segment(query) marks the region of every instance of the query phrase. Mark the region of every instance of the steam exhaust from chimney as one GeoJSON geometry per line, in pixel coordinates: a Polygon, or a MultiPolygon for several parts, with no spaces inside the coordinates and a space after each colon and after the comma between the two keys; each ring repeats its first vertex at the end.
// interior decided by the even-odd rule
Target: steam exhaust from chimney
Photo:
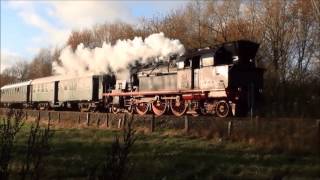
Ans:
{"type": "Polygon", "coordinates": [[[117,73],[117,77],[121,79],[127,79],[129,76],[129,71],[128,66],[138,60],[141,63],[148,63],[157,59],[165,59],[174,54],[183,54],[185,50],[184,47],[179,40],[166,38],[163,32],[149,35],[144,41],[141,37],[136,37],[131,40],[119,40],[113,45],[104,42],[102,47],[97,47],[93,49],[85,48],[83,44],[79,44],[74,53],[70,46],[63,49],[60,56],[61,64],[53,63],[53,69],[55,74],[66,75],[80,75],[86,73],[100,74],[107,73],[111,71],[117,73]]]}

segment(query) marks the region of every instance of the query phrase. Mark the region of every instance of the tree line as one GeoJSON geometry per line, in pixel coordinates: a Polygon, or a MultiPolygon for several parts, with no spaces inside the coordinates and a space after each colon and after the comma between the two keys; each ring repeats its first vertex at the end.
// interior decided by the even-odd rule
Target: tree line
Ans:
{"type": "MultiPolygon", "coordinates": [[[[178,9],[173,10],[166,14],[157,14],[149,18],[141,18],[137,24],[132,24],[121,22],[98,24],[90,28],[72,31],[66,42],[66,46],[71,46],[73,50],[81,43],[90,48],[101,47],[103,42],[115,43],[119,39],[131,39],[138,35],[144,38],[153,33],[164,32],[167,37],[181,40],[186,49],[210,47],[229,41],[245,39],[257,42],[261,45],[256,58],[258,66],[266,68],[264,77],[265,81],[265,111],[269,114],[281,115],[320,116],[316,109],[320,104],[320,27],[320,2],[313,0],[285,0],[281,1],[275,0],[237,0],[233,1],[193,1],[178,9]]],[[[62,47],[53,50],[43,49],[36,55],[31,63],[19,63],[15,66],[6,70],[1,74],[2,78],[1,84],[52,75],[52,61],[59,61],[59,57],[62,47]]]]}

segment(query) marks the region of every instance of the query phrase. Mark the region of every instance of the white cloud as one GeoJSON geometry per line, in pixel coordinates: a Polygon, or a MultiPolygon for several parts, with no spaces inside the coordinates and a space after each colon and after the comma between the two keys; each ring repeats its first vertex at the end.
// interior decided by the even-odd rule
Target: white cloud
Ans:
{"type": "Polygon", "coordinates": [[[97,23],[112,22],[119,20],[128,22],[133,20],[131,16],[130,12],[128,8],[123,2],[101,1],[76,1],[78,2],[70,1],[56,1],[50,3],[53,7],[49,14],[54,17],[58,19],[66,26],[72,28],[78,28],[89,27],[97,23]]]}
{"type": "Polygon", "coordinates": [[[39,29],[42,33],[36,37],[32,38],[37,46],[41,43],[42,45],[50,46],[63,45],[66,41],[68,36],[73,29],[77,29],[88,28],[97,23],[112,22],[119,20],[128,22],[133,20],[127,7],[123,2],[99,1],[43,1],[39,2],[33,1],[10,1],[9,5],[14,9],[15,9],[24,22],[39,29]],[[42,12],[38,9],[45,9],[42,12]]]}
{"type": "Polygon", "coordinates": [[[82,0],[76,1],[44,1],[9,1],[9,6],[14,9],[24,22],[25,23],[40,30],[40,33],[36,36],[31,38],[30,46],[25,48],[33,50],[43,47],[51,47],[62,46],[66,41],[71,31],[75,29],[89,28],[93,25],[99,23],[121,21],[132,23],[136,23],[137,19],[132,14],[132,9],[128,8],[133,4],[138,3],[148,3],[155,7],[155,14],[159,11],[166,12],[170,9],[181,6],[183,1],[154,1],[152,2],[138,1],[86,1],[82,0]]]}
{"type": "Polygon", "coordinates": [[[35,46],[39,46],[39,42],[43,45],[62,45],[66,39],[70,31],[67,30],[67,28],[59,28],[50,23],[47,19],[43,18],[43,15],[39,13],[36,9],[38,8],[37,5],[45,6],[47,3],[40,2],[36,3],[31,1],[10,1],[10,6],[15,9],[24,22],[39,29],[42,33],[37,36],[32,38],[34,45],[35,46]]]}

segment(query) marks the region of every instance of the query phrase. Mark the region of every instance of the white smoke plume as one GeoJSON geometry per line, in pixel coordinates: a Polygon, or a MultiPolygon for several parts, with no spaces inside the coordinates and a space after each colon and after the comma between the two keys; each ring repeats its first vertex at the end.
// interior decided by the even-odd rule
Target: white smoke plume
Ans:
{"type": "Polygon", "coordinates": [[[180,54],[184,53],[184,46],[177,40],[170,39],[165,37],[164,32],[149,35],[144,41],[141,37],[136,37],[132,40],[118,40],[113,46],[109,43],[103,43],[102,47],[97,47],[94,49],[84,48],[83,44],[79,44],[75,52],[72,51],[71,47],[67,47],[63,49],[60,56],[61,64],[54,63],[53,66],[55,74],[68,75],[80,75],[84,73],[91,73],[95,74],[108,73],[108,69],[110,69],[114,72],[116,72],[118,77],[121,71],[121,78],[128,78],[129,72],[127,68],[128,65],[138,60],[142,63],[145,63],[151,59],[157,58],[162,59],[174,54],[180,54]]]}

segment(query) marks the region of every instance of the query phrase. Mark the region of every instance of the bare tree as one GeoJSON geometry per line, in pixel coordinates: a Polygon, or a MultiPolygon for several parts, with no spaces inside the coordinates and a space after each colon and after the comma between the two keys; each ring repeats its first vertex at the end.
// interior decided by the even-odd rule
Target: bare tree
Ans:
{"type": "Polygon", "coordinates": [[[29,66],[28,79],[33,79],[47,76],[52,75],[52,58],[51,51],[48,49],[41,49],[39,52],[32,61],[29,66]]]}
{"type": "Polygon", "coordinates": [[[107,153],[103,162],[94,167],[90,174],[89,179],[113,180],[128,179],[128,174],[130,171],[130,163],[129,156],[132,150],[132,148],[136,140],[135,133],[136,132],[133,128],[133,116],[131,116],[131,120],[127,121],[125,120],[127,123],[123,129],[122,136],[121,140],[118,136],[115,136],[110,148],[107,149],[107,153]]]}
{"type": "Polygon", "coordinates": [[[50,128],[50,122],[48,122],[48,124],[46,128],[41,128],[40,125],[40,119],[37,119],[35,124],[32,124],[30,129],[25,156],[24,162],[20,172],[21,178],[23,180],[28,178],[38,180],[44,173],[45,161],[45,157],[49,155],[50,149],[50,144],[49,142],[52,137],[54,133],[50,128]]]}
{"type": "Polygon", "coordinates": [[[75,51],[78,45],[82,43],[85,46],[83,47],[88,47],[89,45],[93,40],[93,35],[91,31],[87,29],[86,30],[80,31],[72,31],[67,41],[67,45],[71,46],[71,48],[75,51]]]}
{"type": "Polygon", "coordinates": [[[23,116],[22,111],[18,111],[10,110],[7,114],[6,118],[2,118],[0,124],[0,179],[4,180],[9,179],[9,165],[12,159],[12,152],[15,139],[15,138],[17,134],[20,130],[24,123],[23,122],[23,116]]]}
{"type": "Polygon", "coordinates": [[[294,18],[294,22],[295,26],[293,27],[294,31],[293,46],[293,50],[291,56],[290,55],[291,61],[291,73],[290,75],[291,79],[297,81],[298,83],[302,83],[308,74],[309,64],[310,66],[311,59],[315,57],[315,51],[316,53],[315,44],[317,39],[315,38],[318,30],[319,29],[316,24],[314,20],[313,12],[311,11],[312,7],[311,1],[297,1],[292,3],[291,9],[291,13],[294,18]]]}

